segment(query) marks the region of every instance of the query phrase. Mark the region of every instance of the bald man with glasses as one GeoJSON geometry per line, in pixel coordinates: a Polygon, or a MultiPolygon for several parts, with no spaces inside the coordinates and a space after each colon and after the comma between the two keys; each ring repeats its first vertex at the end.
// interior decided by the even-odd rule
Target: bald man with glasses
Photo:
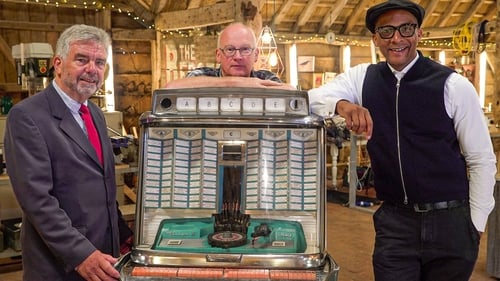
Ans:
{"type": "Polygon", "coordinates": [[[256,37],[252,29],[242,23],[232,23],[221,31],[217,44],[216,55],[216,59],[220,66],[219,68],[203,67],[195,69],[189,72],[185,78],[171,81],[167,83],[166,88],[182,88],[205,87],[263,87],[292,90],[294,89],[291,85],[283,83],[273,72],[266,70],[254,70],[253,65],[257,61],[259,54],[259,50],[256,46],[256,37]]]}

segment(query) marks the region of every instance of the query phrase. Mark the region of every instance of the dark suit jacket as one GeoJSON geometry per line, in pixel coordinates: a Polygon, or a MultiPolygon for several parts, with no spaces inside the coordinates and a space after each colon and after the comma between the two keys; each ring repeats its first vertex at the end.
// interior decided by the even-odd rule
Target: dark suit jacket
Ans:
{"type": "Polygon", "coordinates": [[[101,140],[104,159],[104,167],[100,164],[95,151],[84,133],[59,95],[51,84],[43,91],[18,103],[9,111],[5,136],[5,151],[7,170],[16,196],[23,211],[23,221],[21,233],[24,279],[29,281],[40,280],[82,280],[74,269],[78,265],[96,249],[108,254],[119,257],[118,210],[116,200],[116,189],[113,152],[102,111],[93,102],[88,105],[101,140]]]}

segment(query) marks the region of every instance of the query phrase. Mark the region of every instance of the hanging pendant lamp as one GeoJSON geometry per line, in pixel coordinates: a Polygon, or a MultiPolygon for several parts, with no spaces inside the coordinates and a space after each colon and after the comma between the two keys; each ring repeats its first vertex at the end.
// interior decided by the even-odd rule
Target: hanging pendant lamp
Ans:
{"type": "Polygon", "coordinates": [[[276,73],[279,77],[283,73],[284,69],[283,63],[279,54],[276,42],[271,28],[266,25],[262,30],[258,38],[257,43],[257,47],[259,50],[259,57],[257,61],[253,67],[258,70],[261,69],[272,71],[276,73]]]}

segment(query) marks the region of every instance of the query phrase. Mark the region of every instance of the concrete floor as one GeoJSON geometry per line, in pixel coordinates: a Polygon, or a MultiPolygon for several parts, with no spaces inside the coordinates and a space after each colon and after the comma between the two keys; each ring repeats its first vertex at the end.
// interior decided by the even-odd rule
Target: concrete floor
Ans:
{"type": "MultiPolygon", "coordinates": [[[[328,242],[327,249],[340,267],[339,277],[338,281],[366,281],[373,280],[371,261],[371,254],[373,249],[374,233],[372,221],[372,213],[369,211],[374,211],[377,207],[369,207],[364,210],[346,207],[341,204],[333,203],[328,203],[327,210],[327,216],[328,242]]],[[[497,279],[490,277],[486,271],[486,250],[487,232],[482,237],[479,257],[471,281],[492,281],[497,279]]],[[[0,281],[21,281],[21,271],[0,274],[0,281]]]]}
{"type": "MultiPolygon", "coordinates": [[[[374,232],[372,220],[372,213],[366,211],[345,207],[339,204],[329,203],[328,206],[328,242],[329,240],[328,249],[340,267],[339,276],[338,281],[362,281],[373,280],[371,257],[374,241],[374,232]]],[[[486,255],[487,233],[484,233],[481,239],[480,251],[478,260],[470,281],[492,281],[497,279],[490,277],[486,270],[486,255]]],[[[375,210],[377,207],[371,207],[367,209],[375,210]]]]}

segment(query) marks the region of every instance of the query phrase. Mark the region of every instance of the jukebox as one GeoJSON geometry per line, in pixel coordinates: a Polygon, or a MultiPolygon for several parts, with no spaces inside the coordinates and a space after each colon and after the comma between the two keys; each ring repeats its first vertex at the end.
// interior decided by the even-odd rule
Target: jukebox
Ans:
{"type": "Polygon", "coordinates": [[[325,132],[323,120],[310,115],[307,92],[249,88],[198,88],[194,89],[155,90],[153,94],[152,110],[143,114],[140,119],[139,181],[137,195],[134,249],[117,264],[123,280],[337,280],[339,268],[326,249],[326,199],[325,132]]]}

